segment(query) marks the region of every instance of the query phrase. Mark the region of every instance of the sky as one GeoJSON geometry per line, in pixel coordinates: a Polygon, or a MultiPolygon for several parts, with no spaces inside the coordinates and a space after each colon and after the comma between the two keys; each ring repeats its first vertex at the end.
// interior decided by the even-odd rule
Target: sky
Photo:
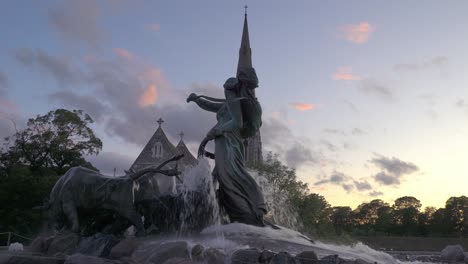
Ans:
{"type": "Polygon", "coordinates": [[[172,142],[178,143],[180,130],[185,133],[184,140],[193,151],[215,121],[215,117],[184,101],[191,92],[222,97],[224,81],[235,74],[242,30],[245,4],[249,5],[248,16],[252,60],[260,81],[256,93],[263,108],[263,125],[261,129],[264,153],[273,152],[287,165],[296,169],[299,179],[308,183],[309,190],[323,195],[332,206],[355,206],[376,198],[390,203],[402,196],[415,196],[426,206],[443,207],[448,197],[468,195],[468,168],[465,161],[468,155],[468,37],[466,33],[468,2],[459,0],[447,1],[379,1],[367,0],[339,1],[274,1],[270,0],[222,1],[159,1],[89,0],[49,1],[2,1],[0,8],[0,137],[13,134],[12,119],[21,129],[28,118],[59,108],[82,109],[96,121],[92,126],[104,144],[101,154],[87,158],[104,173],[112,173],[114,166],[120,174],[130,166],[157,127],[156,119],[163,117],[163,128],[172,142]]]}

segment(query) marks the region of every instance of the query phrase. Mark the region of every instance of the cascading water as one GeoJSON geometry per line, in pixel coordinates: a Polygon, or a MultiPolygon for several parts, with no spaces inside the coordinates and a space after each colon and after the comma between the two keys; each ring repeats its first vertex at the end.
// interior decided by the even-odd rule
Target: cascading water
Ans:
{"type": "Polygon", "coordinates": [[[254,171],[249,171],[263,191],[270,213],[269,218],[281,227],[278,231],[270,227],[259,227],[236,223],[221,225],[222,221],[216,196],[216,191],[211,174],[211,167],[207,160],[200,159],[198,165],[186,173],[181,190],[182,203],[183,209],[180,215],[181,231],[177,237],[151,238],[144,243],[148,244],[184,240],[190,247],[196,244],[200,244],[207,248],[215,248],[223,252],[227,255],[226,263],[230,263],[230,257],[236,250],[252,247],[260,249],[268,249],[275,252],[286,251],[293,255],[303,251],[312,250],[320,257],[336,254],[345,259],[361,259],[370,263],[398,264],[403,263],[424,263],[422,262],[403,262],[396,259],[384,252],[376,251],[361,243],[350,246],[329,244],[318,241],[313,242],[299,232],[292,230],[300,227],[297,215],[288,205],[286,195],[279,190],[275,190],[268,182],[265,177],[260,176],[254,171]],[[204,229],[199,233],[193,234],[194,227],[204,229]],[[196,222],[201,220],[201,224],[196,222]]]}

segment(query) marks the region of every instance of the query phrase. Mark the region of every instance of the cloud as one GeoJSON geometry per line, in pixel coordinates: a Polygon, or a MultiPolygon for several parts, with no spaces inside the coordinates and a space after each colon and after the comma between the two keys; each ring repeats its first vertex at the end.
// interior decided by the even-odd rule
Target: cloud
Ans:
{"type": "Polygon", "coordinates": [[[361,80],[361,77],[352,73],[352,68],[350,67],[340,67],[342,68],[338,68],[334,74],[332,76],[333,79],[336,80],[341,80],[350,81],[357,80],[361,80]]]}
{"type": "Polygon", "coordinates": [[[353,180],[355,181],[353,181],[355,188],[356,186],[357,190],[362,191],[367,190],[371,190],[372,188],[371,184],[364,180],[360,181],[353,180]]]}
{"type": "Polygon", "coordinates": [[[57,82],[62,85],[79,82],[83,75],[78,71],[74,69],[71,63],[65,59],[60,58],[50,55],[43,51],[39,49],[35,51],[28,49],[21,49],[13,51],[13,56],[23,65],[29,67],[33,67],[35,66],[42,72],[52,75],[57,82]]]}
{"type": "Polygon", "coordinates": [[[97,48],[102,40],[104,40],[105,32],[99,23],[101,12],[99,9],[99,2],[92,0],[74,0],[72,1],[63,1],[57,6],[49,10],[48,17],[50,23],[57,29],[61,36],[68,41],[73,42],[82,42],[93,48],[97,48]]]}
{"type": "Polygon", "coordinates": [[[134,58],[134,55],[129,51],[123,48],[114,48],[115,53],[120,57],[124,59],[131,60],[134,58]]]}
{"type": "Polygon", "coordinates": [[[385,85],[377,82],[374,80],[366,79],[361,81],[359,86],[359,90],[365,94],[379,98],[385,101],[390,101],[394,100],[394,94],[392,90],[385,85]]]}
{"type": "Polygon", "coordinates": [[[456,105],[456,107],[460,108],[464,108],[468,107],[468,103],[463,100],[464,99],[458,99],[455,105],[456,105]]]}
{"type": "Polygon", "coordinates": [[[337,146],[333,144],[326,140],[322,140],[321,139],[320,144],[326,147],[329,151],[333,152],[337,152],[339,150],[337,146]]]}
{"type": "Polygon", "coordinates": [[[342,100],[344,104],[348,106],[353,112],[358,113],[359,113],[359,111],[357,107],[356,108],[355,104],[347,100],[342,100]]]}
{"type": "Polygon", "coordinates": [[[343,25],[339,27],[339,31],[342,37],[347,40],[353,43],[358,44],[363,44],[367,42],[372,34],[375,30],[375,26],[374,26],[367,22],[360,22],[362,23],[354,24],[349,24],[343,25]]]}
{"type": "Polygon", "coordinates": [[[322,185],[328,183],[337,184],[339,185],[344,183],[348,178],[344,173],[337,171],[333,171],[330,177],[323,179],[313,184],[316,186],[322,185]]]}
{"type": "Polygon", "coordinates": [[[161,27],[161,25],[157,23],[151,23],[153,24],[148,24],[147,23],[146,28],[149,30],[153,32],[159,32],[161,27]]]}
{"type": "Polygon", "coordinates": [[[325,128],[324,131],[325,133],[332,134],[342,135],[345,136],[346,134],[344,130],[335,129],[325,128]]]}
{"type": "Polygon", "coordinates": [[[66,107],[84,110],[87,113],[96,121],[102,121],[105,114],[109,113],[108,108],[98,100],[95,96],[85,95],[79,95],[74,92],[66,90],[67,91],[59,91],[48,95],[49,100],[60,103],[66,107]]]}
{"type": "Polygon", "coordinates": [[[134,157],[129,157],[125,155],[120,153],[110,152],[102,152],[96,156],[87,156],[86,159],[93,164],[96,168],[100,170],[100,172],[106,175],[112,176],[114,172],[114,167],[116,170],[116,176],[124,175],[124,170],[127,170],[132,164],[134,160],[134,157]]]}
{"type": "Polygon", "coordinates": [[[369,161],[381,169],[383,170],[374,176],[375,181],[381,184],[386,185],[400,185],[402,176],[414,173],[420,169],[414,164],[410,162],[406,162],[394,157],[389,158],[376,154],[378,156],[369,161]]]}
{"type": "Polygon", "coordinates": [[[359,128],[353,128],[353,130],[351,132],[352,135],[361,135],[365,134],[365,131],[364,131],[359,128]]]}
{"type": "Polygon", "coordinates": [[[420,63],[407,63],[395,64],[393,68],[394,68],[395,71],[417,71],[429,69],[434,68],[438,68],[442,67],[446,65],[448,61],[448,58],[443,56],[438,56],[431,59],[424,61],[420,63]]]}
{"type": "Polygon", "coordinates": [[[9,86],[9,82],[7,77],[0,69],[0,96],[1,96],[5,93],[7,92],[5,91],[8,87],[9,86]]]}
{"type": "Polygon", "coordinates": [[[414,164],[410,162],[406,162],[394,157],[390,158],[389,158],[376,154],[378,156],[369,161],[378,167],[398,177],[404,174],[410,174],[419,170],[419,168],[414,164]]]}
{"type": "Polygon", "coordinates": [[[355,187],[351,184],[343,184],[341,185],[344,190],[348,193],[350,193],[354,188],[355,187]]]}
{"type": "Polygon", "coordinates": [[[140,97],[139,102],[140,106],[144,106],[143,107],[155,104],[156,103],[157,95],[157,91],[156,86],[155,84],[151,84],[144,90],[142,95],[140,97]]]}
{"type": "Polygon", "coordinates": [[[369,192],[369,196],[374,197],[382,196],[384,193],[380,191],[371,191],[373,192],[369,192]]]}
{"type": "Polygon", "coordinates": [[[394,175],[383,172],[378,172],[374,177],[377,182],[382,184],[385,185],[399,185],[400,183],[399,176],[394,175]]]}
{"type": "Polygon", "coordinates": [[[261,129],[262,144],[265,151],[271,151],[279,155],[280,158],[285,161],[288,166],[298,168],[307,165],[318,165],[320,161],[325,159],[322,153],[310,147],[310,143],[308,139],[296,137],[282,120],[274,118],[265,118],[263,122],[261,129]]]}
{"type": "Polygon", "coordinates": [[[299,111],[305,111],[312,110],[316,108],[316,106],[315,104],[303,103],[291,103],[290,105],[295,109],[299,111]]]}

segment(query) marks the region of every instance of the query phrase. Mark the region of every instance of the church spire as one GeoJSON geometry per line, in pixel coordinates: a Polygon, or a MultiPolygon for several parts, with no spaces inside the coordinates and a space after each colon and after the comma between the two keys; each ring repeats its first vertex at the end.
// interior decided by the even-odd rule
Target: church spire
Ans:
{"type": "Polygon", "coordinates": [[[239,51],[239,58],[237,70],[237,75],[238,73],[241,68],[252,67],[251,50],[250,45],[248,28],[247,15],[247,6],[245,6],[245,10],[244,23],[242,36],[241,45],[239,51]]]}

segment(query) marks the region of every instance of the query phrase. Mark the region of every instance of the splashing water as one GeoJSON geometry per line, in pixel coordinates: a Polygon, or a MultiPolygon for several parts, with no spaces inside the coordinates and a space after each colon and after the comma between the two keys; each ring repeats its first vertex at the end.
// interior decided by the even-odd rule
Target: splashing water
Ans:
{"type": "Polygon", "coordinates": [[[181,190],[185,208],[181,214],[182,230],[178,237],[153,238],[145,243],[153,243],[157,241],[178,241],[182,240],[187,242],[189,249],[196,244],[200,244],[207,248],[215,248],[223,252],[228,256],[226,263],[230,263],[229,258],[236,250],[248,248],[268,249],[275,252],[286,251],[294,255],[307,250],[312,250],[320,257],[336,254],[343,259],[361,259],[370,263],[403,264],[413,264],[422,263],[426,264],[430,262],[403,262],[396,259],[384,252],[377,251],[359,242],[353,246],[349,246],[329,244],[318,241],[313,242],[301,233],[293,230],[300,227],[297,214],[289,205],[286,194],[272,187],[268,182],[266,178],[259,175],[254,171],[249,171],[263,191],[270,213],[269,217],[276,223],[280,225],[281,229],[277,230],[267,227],[259,227],[236,223],[221,225],[220,209],[216,195],[216,186],[214,186],[211,174],[211,167],[207,160],[199,159],[198,165],[193,168],[185,174],[181,190]],[[188,232],[194,225],[193,221],[199,221],[201,215],[204,228],[198,235],[188,232]]]}

